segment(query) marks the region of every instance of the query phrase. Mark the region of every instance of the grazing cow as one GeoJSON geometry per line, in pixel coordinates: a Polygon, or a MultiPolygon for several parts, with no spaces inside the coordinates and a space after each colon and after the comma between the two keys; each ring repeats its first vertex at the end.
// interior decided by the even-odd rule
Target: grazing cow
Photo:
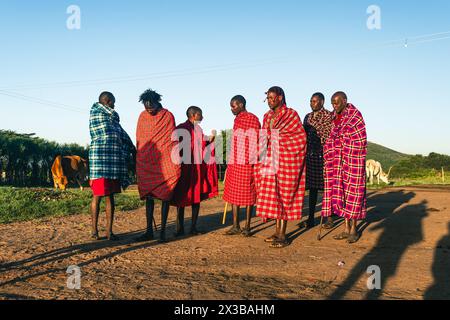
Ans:
{"type": "Polygon", "coordinates": [[[81,190],[83,190],[82,183],[86,180],[88,171],[88,165],[86,160],[78,156],[57,156],[54,162],[51,170],[53,175],[54,185],[56,189],[66,190],[69,181],[75,183],[75,181],[79,185],[81,190]]]}
{"type": "Polygon", "coordinates": [[[392,167],[389,170],[388,174],[384,173],[380,163],[374,160],[367,160],[366,165],[366,171],[367,177],[371,185],[372,183],[373,185],[373,180],[375,176],[377,178],[377,182],[378,186],[380,184],[380,180],[385,183],[389,185],[389,177],[392,167]]]}

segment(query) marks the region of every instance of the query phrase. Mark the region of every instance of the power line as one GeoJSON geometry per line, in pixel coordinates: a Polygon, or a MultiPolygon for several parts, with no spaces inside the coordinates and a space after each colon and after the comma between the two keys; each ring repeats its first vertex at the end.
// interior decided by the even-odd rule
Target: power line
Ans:
{"type": "MultiPolygon", "coordinates": [[[[207,67],[203,70],[187,69],[188,70],[194,70],[189,72],[167,72],[157,73],[152,76],[141,76],[139,77],[129,76],[104,80],[90,80],[88,84],[84,81],[78,81],[54,83],[53,85],[69,86],[71,87],[75,86],[96,85],[111,83],[120,83],[145,80],[151,79],[162,78],[176,77],[193,75],[224,71],[239,70],[277,63],[275,60],[260,63],[248,64],[237,63],[211,67],[207,67]]],[[[80,113],[85,113],[85,110],[79,108],[64,104],[25,95],[15,92],[7,91],[3,89],[0,89],[0,95],[8,96],[14,98],[44,105],[54,108],[80,113]]],[[[30,89],[31,87],[21,87],[24,89],[30,89]]],[[[35,89],[44,87],[33,87],[35,89]]],[[[278,61],[282,61],[279,57],[278,61]]]]}
{"type": "MultiPolygon", "coordinates": [[[[24,90],[31,89],[57,88],[66,87],[94,86],[105,84],[134,82],[146,80],[168,78],[172,78],[228,71],[238,70],[288,62],[297,60],[297,58],[287,57],[279,57],[271,60],[249,63],[233,63],[211,66],[196,68],[191,68],[179,70],[139,75],[132,75],[105,79],[81,80],[49,83],[37,85],[27,84],[14,87],[7,87],[0,88],[0,95],[6,96],[43,105],[54,108],[69,111],[80,113],[86,113],[84,109],[79,108],[65,104],[21,94],[16,92],[8,91],[20,89],[24,90]]],[[[450,31],[421,35],[387,42],[367,48],[371,49],[413,45],[442,40],[450,39],[450,31]]]]}
{"type": "Polygon", "coordinates": [[[431,34],[424,35],[412,37],[409,37],[409,39],[415,39],[426,38],[438,36],[445,35],[450,35],[450,31],[445,31],[447,32],[442,32],[431,34]]]}
{"type": "Polygon", "coordinates": [[[80,108],[52,101],[25,95],[14,92],[9,92],[4,90],[0,90],[0,95],[11,97],[17,99],[26,101],[43,105],[53,108],[80,113],[85,113],[86,111],[80,108]]]}
{"type": "Polygon", "coordinates": [[[445,37],[438,38],[432,39],[426,39],[418,41],[411,42],[410,44],[415,45],[413,44],[418,44],[430,42],[441,40],[450,39],[450,34],[449,32],[449,36],[445,37]]]}
{"type": "Polygon", "coordinates": [[[262,66],[283,62],[283,58],[276,58],[262,62],[246,63],[235,63],[213,66],[197,68],[184,69],[176,71],[172,71],[148,74],[144,75],[135,75],[104,79],[71,81],[50,83],[38,85],[24,85],[13,87],[2,87],[0,90],[15,90],[20,89],[24,90],[29,89],[62,88],[63,87],[75,87],[88,86],[117,83],[137,82],[138,81],[167,78],[179,77],[225,71],[238,70],[262,66]]]}
{"type": "Polygon", "coordinates": [[[442,32],[431,34],[416,36],[412,37],[408,37],[401,39],[396,40],[383,43],[369,47],[368,49],[381,48],[390,47],[405,46],[405,42],[409,45],[442,40],[449,39],[450,37],[450,31],[446,31],[448,32],[442,32]]]}
{"type": "MultiPolygon", "coordinates": [[[[137,75],[131,75],[104,79],[82,80],[67,81],[50,83],[37,84],[24,84],[13,87],[0,87],[0,90],[28,90],[52,88],[94,86],[106,84],[135,82],[147,80],[182,77],[194,75],[245,69],[292,61],[296,61],[298,58],[286,57],[280,57],[269,60],[259,62],[247,63],[233,63],[186,69],[137,75]]],[[[448,39],[450,38],[450,31],[436,33],[409,37],[379,44],[372,46],[366,47],[364,51],[380,48],[395,47],[411,45],[448,39]]]]}

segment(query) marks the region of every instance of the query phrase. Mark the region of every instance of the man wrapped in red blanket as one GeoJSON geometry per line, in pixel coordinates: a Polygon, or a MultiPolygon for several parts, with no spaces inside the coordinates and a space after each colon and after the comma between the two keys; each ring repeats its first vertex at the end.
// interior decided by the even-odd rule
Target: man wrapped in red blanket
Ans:
{"type": "Polygon", "coordinates": [[[226,235],[237,235],[241,234],[246,237],[251,236],[250,228],[253,209],[256,201],[255,166],[257,162],[258,135],[261,128],[260,122],[256,116],[246,110],[246,101],[243,96],[237,95],[231,99],[230,105],[232,113],[236,116],[234,123],[233,132],[231,139],[231,144],[230,155],[227,163],[227,167],[223,199],[228,203],[232,204],[233,218],[233,225],[231,229],[226,232],[226,235]],[[240,206],[246,206],[246,224],[242,231],[240,227],[239,216],[240,206]]]}
{"type": "Polygon", "coordinates": [[[270,242],[272,248],[283,248],[289,244],[286,235],[287,221],[301,220],[305,188],[306,173],[305,166],[306,142],[306,134],[299,116],[295,110],[287,107],[284,91],[279,87],[271,87],[267,94],[268,104],[271,110],[264,115],[263,129],[260,139],[261,152],[266,153],[259,161],[257,179],[257,215],[267,219],[277,219],[275,235],[266,239],[266,242],[270,242]]]}
{"type": "Polygon", "coordinates": [[[139,192],[141,199],[146,199],[146,207],[147,229],[144,235],[143,235],[136,240],[140,241],[144,241],[153,239],[153,227],[152,227],[154,207],[154,199],[158,199],[162,201],[162,205],[161,212],[162,216],[160,241],[164,242],[166,225],[171,200],[174,194],[176,186],[180,178],[181,172],[181,167],[178,161],[173,161],[171,155],[177,144],[172,138],[175,128],[175,122],[174,117],[171,112],[161,106],[161,95],[152,90],[147,90],[141,95],[140,100],[144,105],[145,109],[141,114],[138,121],[136,134],[137,140],[137,161],[136,168],[139,192]]]}
{"type": "Polygon", "coordinates": [[[205,200],[218,196],[218,178],[214,146],[215,134],[209,137],[204,135],[202,129],[199,125],[203,119],[203,115],[202,111],[199,107],[193,106],[187,110],[187,121],[177,126],[175,132],[174,138],[178,141],[177,157],[181,160],[181,177],[176,187],[171,204],[177,207],[177,227],[176,236],[184,236],[184,221],[185,207],[192,206],[192,221],[190,234],[194,235],[199,233],[196,227],[200,209],[200,203],[205,200]]]}
{"type": "Polygon", "coordinates": [[[336,92],[332,98],[332,104],[334,109],[333,118],[333,123],[330,135],[325,144],[324,149],[324,164],[325,186],[322,213],[323,217],[328,217],[334,214],[345,218],[345,231],[333,238],[337,240],[346,240],[350,243],[354,243],[358,241],[359,237],[357,230],[357,221],[366,218],[366,172],[365,167],[367,151],[367,138],[365,122],[361,113],[356,107],[347,102],[347,95],[343,92],[336,92]]]}

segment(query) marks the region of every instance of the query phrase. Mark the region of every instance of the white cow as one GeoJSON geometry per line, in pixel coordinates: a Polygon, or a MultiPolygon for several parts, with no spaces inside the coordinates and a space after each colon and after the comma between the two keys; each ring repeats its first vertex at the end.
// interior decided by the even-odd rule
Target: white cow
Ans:
{"type": "Polygon", "coordinates": [[[366,171],[367,177],[371,185],[372,183],[373,185],[373,180],[375,176],[377,178],[377,182],[378,186],[380,184],[380,180],[385,183],[389,185],[389,177],[392,167],[390,168],[388,174],[384,173],[380,163],[374,160],[367,160],[366,165],[366,171]]]}

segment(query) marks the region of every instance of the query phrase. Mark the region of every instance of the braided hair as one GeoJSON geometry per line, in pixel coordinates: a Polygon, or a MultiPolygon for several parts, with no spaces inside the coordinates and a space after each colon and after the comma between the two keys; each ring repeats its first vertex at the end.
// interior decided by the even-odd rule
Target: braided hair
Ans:
{"type": "Polygon", "coordinates": [[[281,95],[283,99],[282,98],[282,103],[283,105],[287,105],[286,100],[285,94],[283,89],[282,88],[277,86],[273,86],[268,90],[267,94],[270,93],[274,93],[278,96],[280,96],[281,95]]]}

